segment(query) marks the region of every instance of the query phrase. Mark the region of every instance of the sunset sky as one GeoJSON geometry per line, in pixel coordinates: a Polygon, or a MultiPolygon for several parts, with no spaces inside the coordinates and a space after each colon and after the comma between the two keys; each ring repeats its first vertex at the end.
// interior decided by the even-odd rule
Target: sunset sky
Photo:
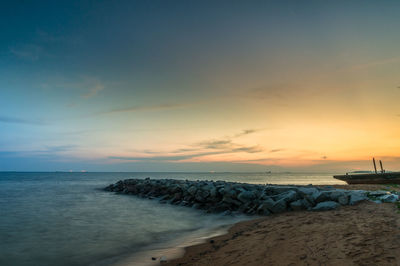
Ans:
{"type": "Polygon", "coordinates": [[[0,171],[81,171],[330,171],[341,172],[359,169],[370,170],[372,156],[382,160],[388,170],[400,170],[400,1],[155,1],[10,1],[0,5],[0,171]]]}

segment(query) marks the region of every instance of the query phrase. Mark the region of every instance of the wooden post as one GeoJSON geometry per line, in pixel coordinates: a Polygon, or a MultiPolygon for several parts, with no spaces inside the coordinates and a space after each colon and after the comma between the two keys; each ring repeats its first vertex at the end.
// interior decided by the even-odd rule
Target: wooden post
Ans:
{"type": "Polygon", "coordinates": [[[375,168],[375,174],[377,174],[377,171],[375,159],[373,157],[374,170],[375,168]]]}
{"type": "Polygon", "coordinates": [[[381,172],[383,175],[384,171],[381,160],[378,162],[380,162],[381,172]]]}

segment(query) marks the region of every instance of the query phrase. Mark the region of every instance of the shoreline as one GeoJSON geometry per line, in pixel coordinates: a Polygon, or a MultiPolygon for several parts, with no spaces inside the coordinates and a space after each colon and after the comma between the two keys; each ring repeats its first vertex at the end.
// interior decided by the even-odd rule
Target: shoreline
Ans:
{"type": "Polygon", "coordinates": [[[400,215],[395,204],[391,203],[377,204],[370,202],[363,202],[353,206],[342,206],[340,209],[322,212],[314,212],[300,211],[277,214],[236,223],[229,229],[227,234],[210,238],[204,243],[186,247],[184,256],[160,264],[166,266],[187,265],[322,265],[400,265],[400,215]]]}
{"type": "MultiPolygon", "coordinates": [[[[308,265],[317,262],[325,265],[331,260],[324,260],[326,247],[331,248],[329,243],[323,242],[329,238],[332,243],[342,242],[341,246],[353,246],[347,242],[346,236],[362,238],[362,235],[352,232],[341,238],[337,235],[348,227],[356,230],[355,225],[370,227],[369,223],[381,219],[378,224],[385,224],[381,217],[393,218],[395,212],[393,203],[390,211],[387,204],[375,204],[386,202],[395,202],[399,200],[400,187],[389,185],[276,185],[270,184],[266,185],[219,181],[195,181],[168,179],[157,180],[147,179],[131,179],[120,181],[105,188],[108,191],[125,194],[132,194],[143,198],[156,199],[162,203],[167,203],[206,210],[208,212],[246,213],[250,215],[263,214],[263,217],[257,216],[250,220],[232,224],[227,234],[210,238],[210,234],[206,243],[195,244],[187,241],[183,244],[172,247],[175,252],[164,254],[154,258],[155,264],[170,265],[239,265],[247,264],[254,265],[286,265],[289,260],[293,265],[303,261],[308,265]],[[262,247],[270,245],[274,246],[282,240],[289,239],[306,243],[308,235],[318,239],[317,244],[324,246],[316,250],[309,247],[304,251],[304,245],[299,245],[299,250],[291,250],[290,254],[284,255],[285,260],[281,260],[283,250],[287,250],[292,244],[289,240],[278,250],[276,255],[254,254],[258,252],[270,253],[255,245],[261,239],[271,238],[266,233],[270,232],[264,228],[271,226],[279,234],[265,243],[260,243],[262,247]],[[329,223],[333,228],[342,227],[336,232],[314,221],[319,220],[329,223]],[[305,230],[302,235],[296,234],[296,230],[305,226],[310,225],[313,230],[305,230]],[[249,246],[242,246],[241,242],[232,244],[238,237],[249,246]],[[371,215],[377,210],[382,213],[382,217],[371,215]],[[292,230],[291,235],[286,237],[283,230],[292,230]],[[248,239],[254,232],[253,228],[259,229],[252,238],[248,239]],[[229,259],[238,254],[243,254],[234,260],[229,259]],[[353,216],[360,218],[363,222],[359,222],[353,216]],[[318,211],[332,210],[326,213],[318,211]],[[178,251],[184,247],[184,253],[178,251]],[[260,224],[268,224],[259,228],[260,224]],[[297,258],[290,257],[297,254],[297,258]],[[337,220],[338,216],[343,220],[337,220]],[[319,256],[322,251],[323,257],[319,256]],[[335,224],[330,223],[335,220],[335,224]],[[308,260],[311,256],[312,261],[308,260]]],[[[339,250],[340,256],[329,254],[330,258],[340,258],[335,264],[354,264],[354,256],[346,254],[345,250],[339,250]]],[[[389,254],[386,261],[376,261],[381,265],[392,265],[393,260],[399,260],[394,254],[389,254]]],[[[400,243],[395,243],[390,247],[400,252],[400,243]]],[[[400,226],[389,228],[386,232],[397,231],[400,226]]],[[[146,251],[148,261],[154,255],[146,251]]],[[[355,254],[363,254],[361,250],[355,250],[355,254]]],[[[377,258],[382,257],[375,254],[377,258]]],[[[361,241],[360,245],[365,246],[361,241]]]]}
{"type": "Polygon", "coordinates": [[[124,254],[118,257],[115,257],[92,264],[92,266],[151,266],[160,265],[160,258],[165,257],[168,261],[180,258],[184,256],[186,248],[207,242],[207,239],[221,236],[227,234],[230,228],[236,224],[242,222],[248,221],[252,218],[241,216],[232,216],[233,221],[230,223],[216,224],[210,227],[203,227],[189,233],[181,235],[176,238],[171,238],[169,241],[160,243],[155,243],[142,250],[138,251],[133,254],[124,254]]]}

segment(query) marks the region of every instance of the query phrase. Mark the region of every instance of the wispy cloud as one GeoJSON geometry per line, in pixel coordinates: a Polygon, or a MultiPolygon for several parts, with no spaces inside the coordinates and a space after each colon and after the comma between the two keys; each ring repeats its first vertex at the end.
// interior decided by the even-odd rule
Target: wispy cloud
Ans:
{"type": "Polygon", "coordinates": [[[372,61],[366,63],[355,65],[350,68],[350,70],[359,70],[371,68],[384,65],[391,64],[400,63],[400,57],[391,57],[393,58],[388,58],[372,61]]]}
{"type": "MultiPolygon", "coordinates": [[[[58,76],[54,76],[56,77],[51,77],[47,80],[38,85],[43,89],[47,91],[58,90],[67,90],[82,99],[86,100],[94,97],[107,88],[106,84],[100,78],[92,76],[74,76],[70,77],[58,76]]],[[[70,101],[64,105],[70,108],[77,105],[78,98],[75,98],[75,100],[70,101]]]]}
{"type": "Polygon", "coordinates": [[[240,137],[254,133],[259,131],[262,129],[246,129],[244,130],[240,133],[236,134],[235,137],[240,137]]]}
{"type": "Polygon", "coordinates": [[[21,59],[27,60],[34,61],[38,60],[43,54],[43,49],[41,46],[33,44],[28,44],[26,45],[22,45],[14,47],[9,47],[9,49],[10,53],[17,57],[21,59]]]}
{"type": "Polygon", "coordinates": [[[234,145],[230,139],[222,139],[218,140],[213,140],[203,141],[196,144],[194,144],[194,146],[198,146],[205,149],[225,149],[230,148],[234,145]]]}
{"type": "Polygon", "coordinates": [[[96,82],[87,86],[88,91],[85,93],[81,95],[81,97],[86,99],[91,98],[97,95],[100,91],[104,90],[105,86],[103,84],[98,81],[96,81],[96,82]]]}
{"type": "Polygon", "coordinates": [[[31,119],[27,119],[19,118],[15,117],[3,116],[0,115],[0,123],[12,123],[21,124],[38,125],[47,125],[48,123],[41,120],[31,119]]]}
{"type": "Polygon", "coordinates": [[[284,149],[273,149],[268,152],[273,153],[274,153],[282,151],[284,151],[284,149]]]}
{"type": "Polygon", "coordinates": [[[120,156],[110,156],[109,159],[125,160],[140,161],[181,161],[203,156],[220,154],[223,152],[202,152],[204,153],[199,153],[184,155],[172,155],[158,156],[140,157],[120,156]]]}
{"type": "Polygon", "coordinates": [[[164,103],[162,104],[151,105],[141,106],[134,106],[123,108],[115,109],[111,109],[113,110],[97,113],[100,114],[110,114],[119,113],[132,112],[147,111],[151,111],[166,110],[183,108],[189,106],[189,104],[180,104],[168,103],[164,103]]]}
{"type": "Polygon", "coordinates": [[[244,134],[251,134],[257,130],[243,130],[241,133],[233,135],[233,137],[227,137],[219,139],[201,141],[190,145],[190,148],[183,148],[167,152],[155,152],[147,150],[141,152],[145,156],[110,156],[109,159],[125,160],[142,161],[179,161],[188,160],[205,156],[214,155],[230,154],[239,153],[257,153],[265,151],[261,146],[257,145],[242,145],[234,142],[233,139],[244,134]]]}

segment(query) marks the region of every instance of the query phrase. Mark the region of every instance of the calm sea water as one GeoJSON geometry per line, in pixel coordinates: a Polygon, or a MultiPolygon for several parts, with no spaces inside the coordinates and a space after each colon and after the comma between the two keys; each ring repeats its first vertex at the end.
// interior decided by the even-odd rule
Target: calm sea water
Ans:
{"type": "Polygon", "coordinates": [[[332,178],[332,174],[306,174],[280,173],[276,174],[256,173],[18,173],[2,172],[0,176],[0,265],[119,265],[135,265],[151,263],[151,255],[160,256],[171,251],[175,246],[184,246],[189,240],[198,239],[211,234],[220,232],[225,226],[247,218],[207,214],[190,208],[161,204],[153,200],[142,199],[127,195],[119,195],[101,190],[106,186],[119,180],[129,178],[168,178],[198,180],[222,180],[254,183],[297,184],[341,184],[342,182],[332,178]]]}

